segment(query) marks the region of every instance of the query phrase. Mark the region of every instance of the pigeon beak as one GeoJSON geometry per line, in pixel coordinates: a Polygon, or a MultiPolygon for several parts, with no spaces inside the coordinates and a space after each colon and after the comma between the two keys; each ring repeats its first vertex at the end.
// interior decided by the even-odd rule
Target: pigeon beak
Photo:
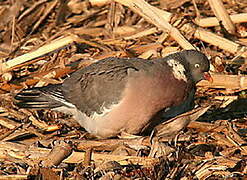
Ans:
{"type": "Polygon", "coordinates": [[[211,84],[213,81],[213,79],[211,75],[209,74],[211,73],[205,72],[204,72],[203,76],[205,80],[209,81],[211,84]]]}

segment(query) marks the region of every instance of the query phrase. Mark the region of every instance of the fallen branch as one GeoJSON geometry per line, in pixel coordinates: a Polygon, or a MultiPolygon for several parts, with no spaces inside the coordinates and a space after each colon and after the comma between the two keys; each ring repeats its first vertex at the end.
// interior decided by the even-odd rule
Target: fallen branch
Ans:
{"type": "Polygon", "coordinates": [[[0,75],[22,64],[32,60],[36,58],[40,57],[52,52],[68,45],[74,42],[78,38],[74,35],[72,35],[50,42],[50,43],[43,46],[32,52],[24,54],[6,62],[0,64],[0,75]]]}
{"type": "Polygon", "coordinates": [[[72,153],[72,148],[70,144],[66,143],[63,141],[58,141],[51,151],[49,153],[41,163],[44,167],[50,167],[59,165],[60,163],[72,153]]]}
{"type": "Polygon", "coordinates": [[[236,30],[234,25],[230,18],[230,17],[227,12],[223,4],[222,0],[208,0],[209,4],[210,4],[211,8],[213,11],[219,22],[220,22],[221,20],[223,25],[230,34],[235,34],[236,30]]]}
{"type": "MultiPolygon", "coordinates": [[[[206,18],[196,18],[195,21],[196,24],[201,27],[207,27],[218,26],[220,25],[219,22],[216,17],[210,17],[206,18]]],[[[238,14],[230,15],[230,19],[231,19],[233,23],[242,23],[247,22],[247,13],[242,13],[238,14]]]]}
{"type": "Polygon", "coordinates": [[[227,39],[217,35],[208,31],[206,31],[202,29],[197,29],[194,34],[195,38],[197,38],[201,40],[211,44],[220,48],[236,55],[237,56],[247,57],[247,50],[245,46],[241,46],[241,45],[227,39]]]}
{"type": "Polygon", "coordinates": [[[213,79],[213,83],[208,82],[206,81],[202,81],[197,84],[198,86],[202,86],[208,88],[222,88],[234,90],[243,90],[247,89],[247,76],[233,75],[224,75],[214,74],[212,75],[213,79]]]}

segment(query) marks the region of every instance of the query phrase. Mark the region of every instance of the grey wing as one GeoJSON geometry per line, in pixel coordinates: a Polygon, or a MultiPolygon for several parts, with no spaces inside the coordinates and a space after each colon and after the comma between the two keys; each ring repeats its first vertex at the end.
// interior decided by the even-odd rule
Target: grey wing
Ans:
{"type": "Polygon", "coordinates": [[[93,113],[101,114],[105,108],[109,109],[112,104],[116,104],[120,101],[122,97],[121,97],[127,82],[128,70],[132,69],[136,70],[132,63],[128,63],[126,59],[121,59],[117,60],[113,58],[109,58],[98,62],[76,72],[66,79],[64,83],[62,88],[65,99],[76,106],[80,111],[90,117],[93,113]]]}

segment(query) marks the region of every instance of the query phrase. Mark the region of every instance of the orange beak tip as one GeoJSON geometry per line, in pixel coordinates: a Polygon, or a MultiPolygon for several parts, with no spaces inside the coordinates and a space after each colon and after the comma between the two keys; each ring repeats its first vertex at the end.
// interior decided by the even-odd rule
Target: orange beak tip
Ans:
{"type": "Polygon", "coordinates": [[[205,72],[203,76],[205,80],[210,81],[208,82],[213,83],[213,79],[211,75],[209,74],[211,73],[205,72]]]}

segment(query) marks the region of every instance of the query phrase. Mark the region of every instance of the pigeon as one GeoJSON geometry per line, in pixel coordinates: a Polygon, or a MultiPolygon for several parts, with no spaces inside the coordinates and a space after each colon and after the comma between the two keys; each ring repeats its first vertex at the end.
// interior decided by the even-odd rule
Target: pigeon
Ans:
{"type": "Polygon", "coordinates": [[[75,119],[86,131],[95,136],[101,138],[107,138],[117,136],[123,133],[133,134],[134,135],[142,133],[153,125],[161,123],[163,118],[170,118],[187,111],[193,106],[193,101],[196,88],[196,83],[202,80],[213,81],[209,71],[210,62],[204,54],[196,50],[185,50],[180,52],[172,53],[165,57],[149,60],[138,58],[119,58],[113,57],[100,60],[84,68],[77,70],[65,79],[62,84],[51,84],[47,86],[24,89],[15,96],[16,104],[21,108],[49,109],[69,114],[71,114],[75,119]],[[156,118],[157,114],[161,114],[160,119],[156,118]]]}

